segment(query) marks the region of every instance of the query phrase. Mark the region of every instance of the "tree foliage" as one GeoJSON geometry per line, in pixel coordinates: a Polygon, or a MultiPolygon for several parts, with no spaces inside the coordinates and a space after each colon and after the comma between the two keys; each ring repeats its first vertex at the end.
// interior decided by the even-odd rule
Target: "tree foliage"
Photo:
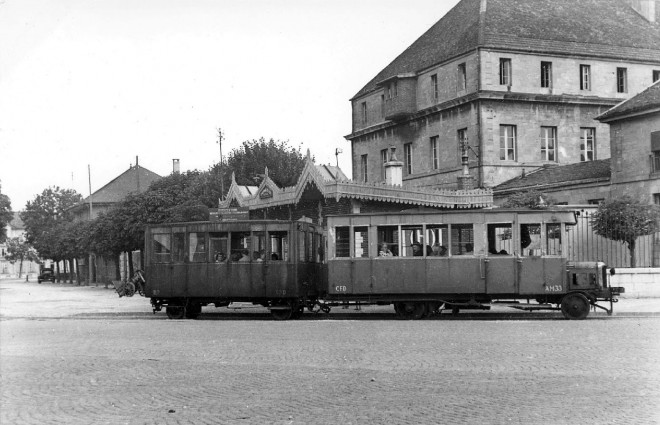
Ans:
{"type": "Polygon", "coordinates": [[[7,246],[7,253],[4,257],[12,264],[19,262],[20,266],[19,273],[19,278],[21,277],[23,261],[31,261],[38,262],[39,258],[37,253],[34,248],[30,246],[27,242],[23,241],[19,238],[11,238],[6,240],[7,246]]]}
{"type": "Polygon", "coordinates": [[[263,138],[256,140],[246,141],[238,148],[231,151],[227,159],[225,176],[231,177],[231,171],[235,173],[237,183],[243,185],[257,185],[267,166],[269,176],[279,187],[294,186],[305,165],[305,156],[301,151],[301,147],[295,148],[291,147],[288,142],[271,139],[267,141],[263,138]]]}
{"type": "Polygon", "coordinates": [[[631,266],[635,268],[635,243],[638,237],[655,233],[659,230],[660,211],[656,205],[645,204],[629,196],[619,198],[609,199],[602,202],[592,217],[591,223],[595,233],[611,240],[626,243],[630,251],[631,266]]]}
{"type": "Polygon", "coordinates": [[[7,235],[6,232],[6,228],[7,224],[9,224],[13,217],[11,206],[10,198],[6,195],[1,193],[1,184],[0,187],[0,243],[3,243],[6,239],[7,235]]]}
{"type": "Polygon", "coordinates": [[[57,260],[63,258],[58,250],[57,243],[57,238],[60,224],[64,223],[70,219],[69,215],[65,210],[81,201],[82,196],[72,189],[62,189],[58,187],[49,187],[26,204],[26,209],[19,214],[25,225],[27,242],[36,248],[39,253],[45,258],[51,258],[57,260]]]}
{"type": "Polygon", "coordinates": [[[517,192],[509,196],[505,201],[502,206],[508,208],[521,208],[542,209],[555,204],[556,202],[553,198],[546,194],[535,189],[529,189],[529,190],[517,192]]]}

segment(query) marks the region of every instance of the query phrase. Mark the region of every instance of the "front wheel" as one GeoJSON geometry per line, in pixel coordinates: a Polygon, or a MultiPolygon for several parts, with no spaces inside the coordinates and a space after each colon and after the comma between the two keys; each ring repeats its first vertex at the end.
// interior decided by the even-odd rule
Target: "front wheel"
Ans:
{"type": "Polygon", "coordinates": [[[565,318],[571,320],[583,320],[588,316],[590,309],[590,304],[588,299],[581,293],[571,293],[573,294],[568,294],[561,300],[561,310],[565,318]]]}

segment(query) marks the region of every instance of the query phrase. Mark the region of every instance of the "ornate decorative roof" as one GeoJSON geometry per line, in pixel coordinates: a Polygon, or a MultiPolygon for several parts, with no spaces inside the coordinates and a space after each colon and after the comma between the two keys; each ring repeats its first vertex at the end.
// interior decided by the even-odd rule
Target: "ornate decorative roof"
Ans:
{"type": "Polygon", "coordinates": [[[323,198],[339,200],[343,198],[389,202],[410,205],[441,208],[476,208],[491,207],[493,203],[493,195],[491,189],[458,190],[440,190],[417,187],[392,186],[381,183],[360,183],[348,180],[345,175],[339,168],[325,165],[315,165],[308,154],[305,166],[295,186],[280,188],[269,178],[267,170],[264,179],[258,187],[239,186],[236,182],[234,174],[226,199],[219,202],[219,209],[228,208],[234,202],[240,206],[255,209],[286,205],[297,204],[303,197],[305,191],[310,185],[317,188],[323,198]]]}

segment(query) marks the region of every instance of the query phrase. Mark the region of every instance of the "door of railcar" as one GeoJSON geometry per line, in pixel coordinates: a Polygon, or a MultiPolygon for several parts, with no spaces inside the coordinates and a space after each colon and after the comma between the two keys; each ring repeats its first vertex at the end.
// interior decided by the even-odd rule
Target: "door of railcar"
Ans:
{"type": "Polygon", "coordinates": [[[270,299],[294,296],[293,283],[296,277],[296,272],[294,264],[295,259],[292,255],[292,250],[295,245],[291,238],[291,233],[292,227],[288,223],[285,225],[270,226],[265,236],[267,239],[267,256],[264,261],[262,270],[265,296],[270,299]]]}
{"type": "Polygon", "coordinates": [[[567,262],[563,249],[562,238],[565,231],[565,221],[569,224],[574,223],[574,215],[570,213],[547,217],[543,217],[543,222],[535,222],[534,217],[521,217],[520,230],[521,257],[519,294],[524,295],[531,295],[561,293],[566,291],[565,273],[567,262]]]}
{"type": "Polygon", "coordinates": [[[147,233],[147,265],[146,271],[147,281],[147,296],[168,297],[176,297],[183,296],[186,287],[187,271],[185,264],[185,228],[177,227],[152,227],[147,233]]]}

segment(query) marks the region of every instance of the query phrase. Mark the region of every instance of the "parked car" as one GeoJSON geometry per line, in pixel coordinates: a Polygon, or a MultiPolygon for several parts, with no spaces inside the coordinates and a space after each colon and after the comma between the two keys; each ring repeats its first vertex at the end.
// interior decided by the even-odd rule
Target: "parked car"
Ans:
{"type": "Polygon", "coordinates": [[[43,268],[40,273],[38,277],[38,281],[39,285],[42,281],[48,281],[55,282],[55,276],[54,272],[52,268],[43,268]]]}

